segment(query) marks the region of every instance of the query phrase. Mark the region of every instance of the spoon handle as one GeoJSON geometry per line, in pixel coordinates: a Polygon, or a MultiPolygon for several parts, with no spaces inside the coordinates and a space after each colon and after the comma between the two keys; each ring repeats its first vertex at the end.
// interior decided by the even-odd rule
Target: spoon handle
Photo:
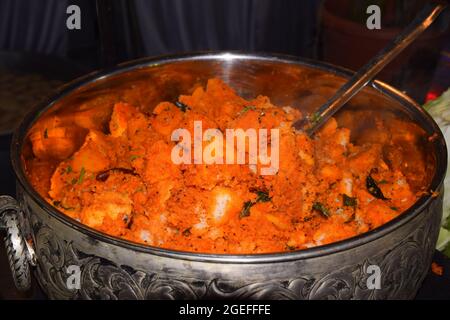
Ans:
{"type": "Polygon", "coordinates": [[[316,131],[322,127],[327,120],[331,117],[347,102],[357,93],[385,67],[390,62],[404,49],[428,28],[446,6],[443,2],[435,5],[426,5],[414,20],[391,42],[348,80],[338,91],[307,120],[303,119],[294,123],[294,128],[306,131],[309,136],[313,136],[316,131]]]}

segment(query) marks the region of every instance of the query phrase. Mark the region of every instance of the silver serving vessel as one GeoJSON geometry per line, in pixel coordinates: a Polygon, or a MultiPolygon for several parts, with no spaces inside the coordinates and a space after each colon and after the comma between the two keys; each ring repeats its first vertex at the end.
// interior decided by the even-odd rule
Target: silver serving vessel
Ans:
{"type": "MultiPolygon", "coordinates": [[[[447,165],[447,152],[443,136],[434,122],[419,105],[400,92],[382,82],[374,81],[348,104],[347,109],[364,109],[410,119],[423,129],[422,156],[427,157],[429,165],[429,180],[424,182],[426,189],[438,192],[425,194],[408,210],[390,222],[365,234],[343,241],[302,251],[255,255],[227,255],[180,252],[137,244],[109,236],[89,228],[64,215],[41,198],[26,178],[23,165],[30,153],[27,133],[31,125],[46,113],[76,108],[84,103],[97,103],[98,96],[105,97],[104,102],[120,99],[144,106],[150,109],[160,101],[172,100],[212,77],[219,77],[236,89],[241,96],[252,97],[261,94],[269,96],[274,104],[293,106],[308,114],[336,91],[352,73],[323,63],[283,56],[230,53],[206,53],[137,60],[99,73],[88,75],[61,88],[55,96],[40,104],[27,116],[14,134],[11,151],[12,162],[17,178],[17,200],[6,196],[0,197],[1,226],[6,229],[5,241],[14,279],[18,289],[29,289],[31,273],[35,275],[44,292],[53,299],[264,299],[409,299],[414,297],[430,267],[442,214],[442,187],[447,165]],[[378,276],[379,286],[372,276],[378,276]]],[[[362,135],[361,123],[355,123],[354,133],[362,135]]]]}

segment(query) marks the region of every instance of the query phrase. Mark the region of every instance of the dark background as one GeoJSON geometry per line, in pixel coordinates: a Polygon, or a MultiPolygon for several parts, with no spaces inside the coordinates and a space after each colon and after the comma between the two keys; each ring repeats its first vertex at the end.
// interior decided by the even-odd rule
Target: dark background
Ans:
{"type": "MultiPolygon", "coordinates": [[[[0,0],[0,51],[37,53],[69,59],[73,67],[77,66],[85,72],[139,57],[208,50],[239,50],[249,52],[271,52],[287,54],[326,61],[355,70],[360,67],[410,22],[427,1],[423,0],[110,0],[0,0]],[[365,25],[368,15],[365,11],[369,4],[378,4],[382,9],[382,30],[368,30],[365,25]],[[66,25],[66,8],[73,3],[81,8],[81,30],[67,30],[66,25]]],[[[450,10],[446,11],[425,34],[377,77],[405,91],[419,102],[424,102],[433,80],[434,72],[440,60],[440,53],[450,44],[449,37],[450,10]]],[[[437,90],[450,86],[450,79],[437,90]]]]}
{"type": "MultiPolygon", "coordinates": [[[[315,39],[318,9],[322,1],[310,0],[284,0],[280,1],[266,0],[116,0],[99,2],[112,8],[111,16],[113,23],[114,46],[117,51],[117,62],[143,56],[202,50],[235,50],[280,52],[311,57],[315,56],[315,39]]],[[[68,57],[94,68],[101,66],[98,21],[96,16],[97,2],[92,0],[79,0],[75,1],[61,0],[0,0],[0,50],[10,50],[29,51],[68,57]],[[65,28],[66,9],[69,4],[77,4],[81,10],[81,30],[69,30],[65,28]]]]}

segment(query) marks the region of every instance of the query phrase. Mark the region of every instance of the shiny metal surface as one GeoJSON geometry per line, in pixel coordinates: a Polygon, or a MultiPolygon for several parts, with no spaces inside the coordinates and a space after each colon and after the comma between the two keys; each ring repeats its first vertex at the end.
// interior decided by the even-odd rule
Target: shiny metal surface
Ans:
{"type": "Polygon", "coordinates": [[[23,217],[19,206],[16,200],[9,196],[0,196],[0,226],[5,229],[6,233],[4,239],[7,256],[12,273],[15,286],[20,291],[26,291],[30,289],[31,281],[30,267],[36,265],[36,259],[34,251],[28,244],[21,230],[21,224],[23,227],[23,217]]]}
{"type": "MultiPolygon", "coordinates": [[[[36,121],[56,112],[71,117],[87,105],[110,105],[118,99],[141,106],[150,111],[159,101],[175,99],[180,93],[188,93],[212,77],[220,77],[245,97],[253,97],[259,94],[268,95],[274,104],[295,106],[305,113],[319,105],[341,86],[351,74],[333,66],[289,57],[227,53],[211,53],[139,60],[82,78],[62,88],[56,96],[35,108],[25,119],[14,135],[12,146],[12,160],[18,183],[18,200],[32,238],[31,244],[37,256],[36,276],[44,291],[52,298],[76,299],[115,298],[221,298],[312,299],[327,298],[348,299],[413,298],[428,270],[437,237],[442,211],[442,193],[435,196],[425,195],[411,208],[394,220],[365,234],[340,242],[296,252],[254,255],[228,255],[181,252],[140,245],[106,235],[82,225],[59,212],[42,199],[27,180],[23,165],[31,155],[28,140],[28,130],[36,121]],[[367,287],[367,266],[377,264],[382,271],[382,286],[379,291],[367,287]],[[66,268],[76,264],[82,271],[80,289],[67,288],[68,275],[66,268]]],[[[363,107],[369,112],[382,112],[386,115],[410,119],[422,128],[424,154],[430,157],[429,189],[441,191],[447,164],[447,154],[444,139],[436,124],[419,106],[399,92],[382,83],[376,82],[354,97],[348,107],[349,111],[363,107]],[[435,139],[427,139],[431,135],[435,135],[435,139]]],[[[360,124],[354,123],[356,132],[362,130],[360,124]]]]}

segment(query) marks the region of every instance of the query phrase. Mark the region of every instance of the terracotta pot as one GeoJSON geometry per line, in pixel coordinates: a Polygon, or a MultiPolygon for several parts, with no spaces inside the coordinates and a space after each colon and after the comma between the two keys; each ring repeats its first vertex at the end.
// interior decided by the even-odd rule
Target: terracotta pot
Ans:
{"type": "MultiPolygon", "coordinates": [[[[362,66],[401,31],[402,27],[383,27],[383,16],[381,29],[369,30],[365,24],[355,22],[348,19],[339,14],[339,10],[332,1],[328,1],[323,5],[322,16],[322,48],[323,60],[338,65],[354,70],[358,69],[362,66]]],[[[408,48],[404,51],[379,74],[378,78],[405,91],[416,100],[421,102],[427,92],[440,51],[448,33],[445,28],[432,28],[427,31],[408,48]]]]}

